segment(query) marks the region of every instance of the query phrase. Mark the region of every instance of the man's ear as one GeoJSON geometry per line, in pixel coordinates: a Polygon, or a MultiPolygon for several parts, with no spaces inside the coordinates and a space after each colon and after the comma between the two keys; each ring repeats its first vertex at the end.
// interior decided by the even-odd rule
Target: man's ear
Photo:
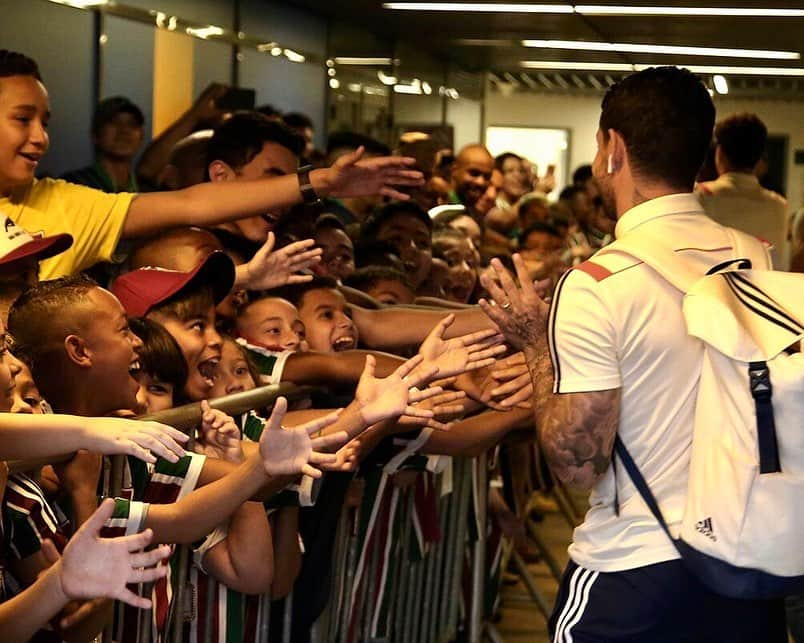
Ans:
{"type": "Polygon", "coordinates": [[[78,366],[84,368],[89,368],[92,364],[92,353],[85,340],[79,336],[72,334],[64,338],[64,347],[69,361],[78,366]]]}
{"type": "Polygon", "coordinates": [[[219,160],[215,160],[210,163],[208,167],[208,174],[211,182],[230,181],[236,179],[236,173],[226,162],[219,160]]]}
{"type": "Polygon", "coordinates": [[[609,173],[615,173],[624,167],[627,160],[627,151],[623,137],[619,132],[613,129],[609,129],[608,134],[607,151],[609,159],[609,173]]]}

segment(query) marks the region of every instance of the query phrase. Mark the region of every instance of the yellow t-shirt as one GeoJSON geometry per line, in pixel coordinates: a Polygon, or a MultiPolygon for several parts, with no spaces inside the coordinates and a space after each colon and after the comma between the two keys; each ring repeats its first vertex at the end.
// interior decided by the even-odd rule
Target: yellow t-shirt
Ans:
{"type": "Polygon", "coordinates": [[[0,213],[8,216],[16,223],[30,233],[42,232],[46,235],[69,233],[74,237],[73,245],[65,252],[42,262],[40,266],[40,279],[51,279],[80,272],[101,261],[109,261],[119,241],[128,210],[132,200],[136,195],[131,193],[108,194],[101,191],[55,179],[46,178],[34,181],[24,192],[7,197],[0,197],[0,213]]]}

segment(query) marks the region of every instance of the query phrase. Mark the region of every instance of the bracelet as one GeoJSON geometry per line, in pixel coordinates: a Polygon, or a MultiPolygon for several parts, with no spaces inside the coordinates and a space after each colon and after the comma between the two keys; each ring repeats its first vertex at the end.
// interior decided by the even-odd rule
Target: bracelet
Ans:
{"type": "Polygon", "coordinates": [[[313,168],[310,164],[297,169],[297,174],[299,182],[299,187],[304,204],[309,205],[316,205],[322,203],[312,184],[310,178],[310,173],[313,168]]]}

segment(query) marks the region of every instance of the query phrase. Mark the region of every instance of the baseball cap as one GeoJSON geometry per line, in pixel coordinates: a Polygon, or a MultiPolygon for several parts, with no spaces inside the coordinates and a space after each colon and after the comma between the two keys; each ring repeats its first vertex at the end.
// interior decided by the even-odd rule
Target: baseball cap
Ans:
{"type": "Polygon", "coordinates": [[[184,289],[199,284],[209,285],[213,292],[213,298],[216,304],[223,300],[233,287],[235,278],[235,265],[227,255],[220,251],[215,251],[210,254],[192,271],[184,272],[155,267],[144,267],[122,275],[113,282],[111,290],[120,301],[129,316],[144,316],[154,307],[166,301],[184,289]]]}
{"type": "Polygon", "coordinates": [[[5,222],[3,228],[0,232],[0,266],[29,257],[35,257],[39,260],[45,259],[61,253],[68,249],[74,242],[71,235],[65,233],[49,236],[45,236],[41,233],[30,234],[8,217],[2,217],[5,222]]]}
{"type": "Polygon", "coordinates": [[[129,99],[122,96],[114,96],[100,101],[96,107],[92,121],[92,131],[97,133],[101,126],[113,119],[118,113],[131,113],[136,119],[141,127],[145,121],[143,113],[140,108],[129,99]]]}

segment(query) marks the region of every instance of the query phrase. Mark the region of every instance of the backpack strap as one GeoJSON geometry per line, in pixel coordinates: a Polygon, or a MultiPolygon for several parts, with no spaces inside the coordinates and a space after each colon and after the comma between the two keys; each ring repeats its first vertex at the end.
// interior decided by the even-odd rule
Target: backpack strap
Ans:
{"type": "Polygon", "coordinates": [[[768,365],[763,361],[749,363],[749,375],[750,389],[755,405],[759,456],[760,474],[781,472],[780,462],[772,401],[772,388],[768,365]]]}
{"type": "Polygon", "coordinates": [[[693,285],[702,275],[690,267],[686,261],[676,255],[673,249],[654,236],[643,232],[635,232],[617,240],[612,244],[602,249],[597,254],[597,255],[619,251],[633,257],[649,266],[668,282],[683,293],[687,293],[693,285]]]}
{"type": "Polygon", "coordinates": [[[645,479],[619,436],[618,434],[615,438],[614,447],[615,452],[622,462],[625,469],[638,491],[640,495],[660,525],[672,542],[676,545],[676,541],[672,536],[658,504],[645,479]]]}

